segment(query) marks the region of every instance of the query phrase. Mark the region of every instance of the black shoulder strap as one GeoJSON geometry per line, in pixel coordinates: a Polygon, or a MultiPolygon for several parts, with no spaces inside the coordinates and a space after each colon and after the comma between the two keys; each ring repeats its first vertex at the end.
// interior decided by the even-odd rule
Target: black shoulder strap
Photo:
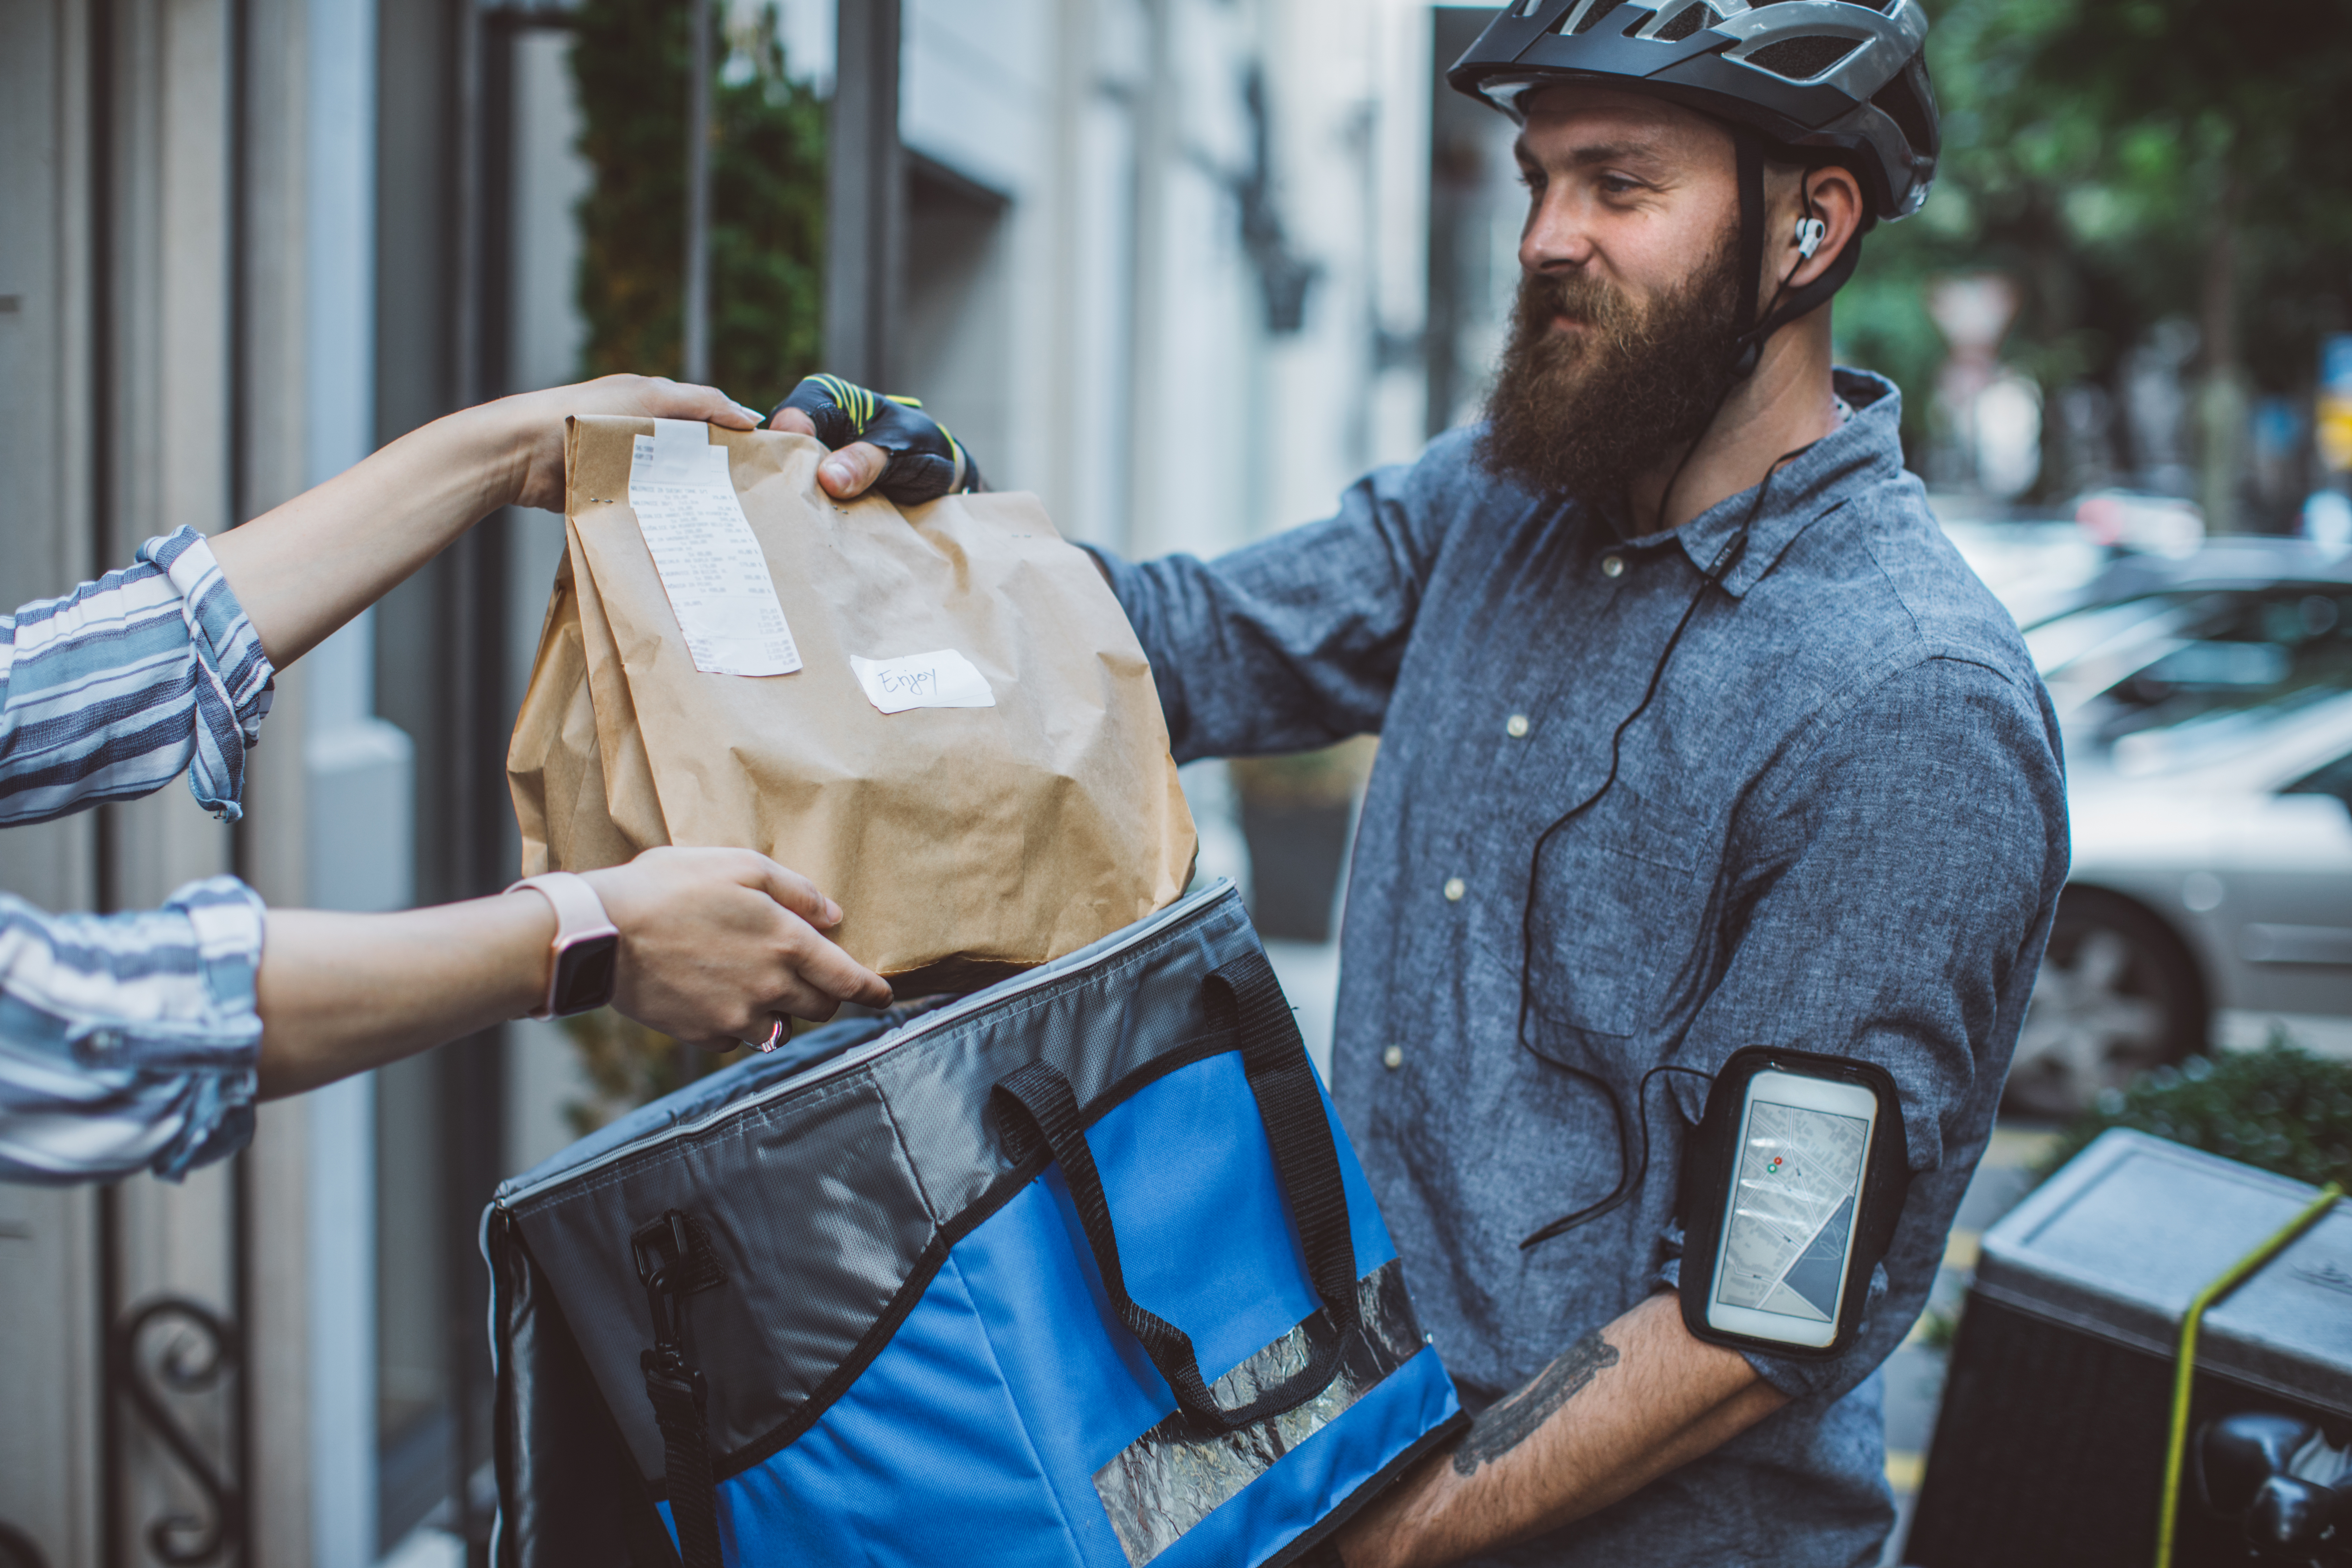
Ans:
{"type": "Polygon", "coordinates": [[[699,1372],[685,1363],[674,1348],[667,1352],[657,1349],[645,1351],[641,1357],[647,1394],[664,1440],[666,1485],[684,1568],[723,1568],[717,1521],[715,1483],[707,1436],[707,1388],[699,1372]]]}
{"type": "Polygon", "coordinates": [[[1352,1232],[1336,1148],[1321,1095],[1294,1016],[1265,954],[1255,950],[1213,972],[1204,981],[1204,995],[1212,1019],[1235,1032],[1244,1066],[1297,1226],[1312,1283],[1342,1333],[1356,1327],[1359,1314],[1352,1232]]]}
{"type": "Polygon", "coordinates": [[[655,1345],[640,1354],[647,1395],[664,1442],[665,1481],[683,1568],[723,1568],[717,1517],[715,1481],[707,1433],[708,1390],[702,1374],[684,1356],[682,1325],[685,1297],[724,1285],[727,1275],[701,1224],[675,1208],[631,1235],[632,1254],[654,1318],[655,1345]]]}

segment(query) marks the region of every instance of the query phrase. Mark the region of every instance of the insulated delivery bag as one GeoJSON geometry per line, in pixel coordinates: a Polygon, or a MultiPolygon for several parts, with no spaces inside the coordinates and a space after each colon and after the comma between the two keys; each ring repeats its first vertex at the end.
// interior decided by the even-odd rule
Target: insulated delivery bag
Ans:
{"type": "Polygon", "coordinates": [[[1076,952],[933,1009],[838,1023],[689,1085],[500,1186],[484,1221],[492,1277],[499,1563],[510,1568],[976,1563],[1091,1568],[1192,1568],[1295,1562],[1462,1421],[1450,1380],[1417,1326],[1392,1245],[1236,892],[1222,881],[1076,952]]]}

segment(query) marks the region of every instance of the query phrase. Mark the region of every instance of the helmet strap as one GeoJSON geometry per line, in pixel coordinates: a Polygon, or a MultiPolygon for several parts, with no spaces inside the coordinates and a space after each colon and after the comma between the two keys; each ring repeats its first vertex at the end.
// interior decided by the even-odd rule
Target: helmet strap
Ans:
{"type": "MultiPolygon", "coordinates": [[[[1761,141],[1747,128],[1733,126],[1740,209],[1741,320],[1755,323],[1732,341],[1734,381],[1744,380],[1757,369],[1766,341],[1781,327],[1826,303],[1852,277],[1859,262],[1862,237],[1858,229],[1819,277],[1791,291],[1777,289],[1762,320],[1756,320],[1766,225],[1761,141]]],[[[1807,220],[1813,217],[1808,202],[1807,220]]]]}
{"type": "Polygon", "coordinates": [[[1730,126],[1735,147],[1740,227],[1738,254],[1740,304],[1736,320],[1750,329],[1734,341],[1735,379],[1743,379],[1753,371],[1759,342],[1751,343],[1759,309],[1759,290],[1764,247],[1765,202],[1761,141],[1747,128],[1735,124],[1730,126]]]}

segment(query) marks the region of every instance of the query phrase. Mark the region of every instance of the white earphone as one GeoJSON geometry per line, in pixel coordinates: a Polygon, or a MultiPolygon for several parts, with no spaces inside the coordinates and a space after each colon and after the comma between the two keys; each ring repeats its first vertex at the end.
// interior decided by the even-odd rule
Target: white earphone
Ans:
{"type": "Polygon", "coordinates": [[[1807,216],[1797,220],[1794,240],[1801,259],[1810,259],[1822,243],[1826,234],[1826,222],[1816,217],[1807,216]]]}

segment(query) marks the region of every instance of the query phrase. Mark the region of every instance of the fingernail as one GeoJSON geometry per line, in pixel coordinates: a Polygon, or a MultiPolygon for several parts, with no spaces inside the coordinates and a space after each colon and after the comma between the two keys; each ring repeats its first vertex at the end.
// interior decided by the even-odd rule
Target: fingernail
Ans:
{"type": "Polygon", "coordinates": [[[824,902],[827,924],[837,924],[843,920],[843,911],[836,902],[829,899],[824,902]]]}
{"type": "Polygon", "coordinates": [[[837,484],[847,484],[854,476],[846,463],[834,460],[827,460],[820,466],[824,478],[837,484]]]}

